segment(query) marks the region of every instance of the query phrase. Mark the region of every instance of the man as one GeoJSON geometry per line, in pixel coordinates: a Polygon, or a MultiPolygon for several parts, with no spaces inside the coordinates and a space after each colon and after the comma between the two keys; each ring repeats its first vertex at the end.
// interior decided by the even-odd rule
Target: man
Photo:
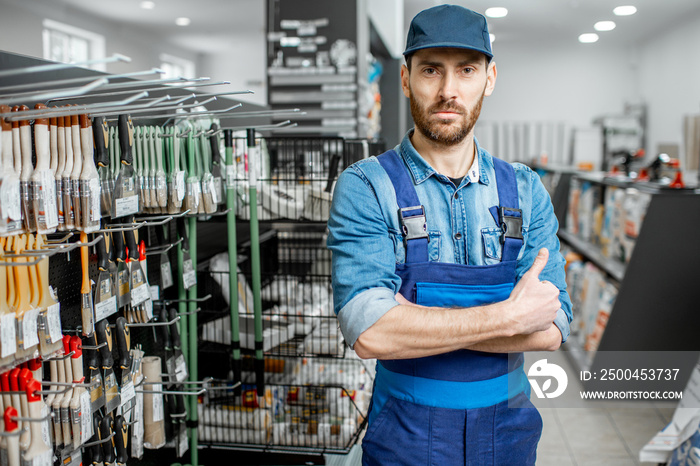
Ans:
{"type": "Polygon", "coordinates": [[[403,92],[408,97],[415,126],[393,151],[357,162],[343,172],[337,182],[330,216],[328,246],[332,250],[335,310],[345,337],[360,357],[379,359],[367,431],[363,441],[363,464],[510,465],[533,464],[542,426],[541,418],[528,399],[529,384],[523,370],[523,351],[554,350],[568,337],[572,306],[565,290],[563,262],[556,234],[558,226],[550,200],[538,176],[523,164],[508,164],[491,156],[473,137],[483,98],[492,94],[497,76],[485,17],[459,6],[443,5],[420,12],[410,24],[401,76],[403,92]]]}

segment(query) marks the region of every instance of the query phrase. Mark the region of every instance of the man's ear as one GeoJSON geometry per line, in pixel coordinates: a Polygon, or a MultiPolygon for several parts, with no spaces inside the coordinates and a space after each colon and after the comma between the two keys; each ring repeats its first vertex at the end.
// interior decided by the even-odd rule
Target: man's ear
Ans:
{"type": "Polygon", "coordinates": [[[497,70],[495,61],[492,60],[489,64],[487,68],[487,81],[484,93],[485,96],[490,96],[494,90],[497,76],[497,70]]]}
{"type": "Polygon", "coordinates": [[[404,64],[401,68],[401,82],[402,88],[404,95],[408,98],[410,97],[409,78],[409,71],[406,65],[404,64]]]}

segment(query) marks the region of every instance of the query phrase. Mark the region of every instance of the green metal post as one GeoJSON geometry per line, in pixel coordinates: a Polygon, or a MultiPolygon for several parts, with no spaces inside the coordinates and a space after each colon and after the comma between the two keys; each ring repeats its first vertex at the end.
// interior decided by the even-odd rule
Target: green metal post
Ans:
{"type": "Polygon", "coordinates": [[[264,378],[264,369],[262,327],[261,280],[260,256],[259,229],[257,213],[257,185],[260,174],[261,163],[255,143],[255,133],[254,129],[247,129],[247,136],[249,177],[250,223],[251,261],[252,286],[254,310],[256,388],[259,396],[263,396],[265,387],[264,378]]]}
{"type": "Polygon", "coordinates": [[[226,178],[227,207],[229,211],[227,215],[228,250],[229,258],[229,288],[230,292],[229,300],[231,327],[231,339],[233,366],[233,383],[241,382],[241,355],[240,346],[238,282],[236,223],[236,188],[233,169],[234,165],[233,154],[233,149],[232,130],[224,130],[224,136],[225,140],[226,178]]]}
{"type": "MultiPolygon", "coordinates": [[[[190,381],[197,381],[198,375],[198,355],[197,338],[198,334],[196,310],[197,304],[194,300],[197,299],[197,284],[188,289],[188,313],[190,313],[188,317],[189,357],[188,371],[190,381]]],[[[189,232],[188,232],[190,248],[189,249],[192,261],[193,270],[197,271],[197,220],[195,216],[189,217],[189,232]]],[[[190,431],[190,454],[192,466],[198,466],[198,436],[197,427],[192,427],[190,431]]],[[[191,132],[187,139],[188,143],[188,167],[190,174],[195,173],[195,156],[194,139],[191,132]]],[[[197,404],[198,402],[197,397],[188,396],[190,406],[188,418],[196,425],[198,418],[197,404]]]]}

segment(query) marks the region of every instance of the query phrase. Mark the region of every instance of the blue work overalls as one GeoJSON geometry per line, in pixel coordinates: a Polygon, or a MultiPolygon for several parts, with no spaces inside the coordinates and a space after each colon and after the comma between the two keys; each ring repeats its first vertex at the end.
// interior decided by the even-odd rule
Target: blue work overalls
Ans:
{"type": "MultiPolygon", "coordinates": [[[[460,350],[425,358],[379,361],[369,416],[369,426],[363,441],[363,465],[497,465],[533,465],[542,428],[541,416],[529,401],[529,383],[523,370],[523,353],[512,355],[460,350]]],[[[508,163],[493,158],[500,206],[488,208],[503,230],[502,261],[496,265],[473,266],[429,261],[425,212],[419,200],[407,168],[399,155],[392,149],[377,158],[392,181],[396,193],[406,249],[406,263],[396,265],[396,272],[401,278],[400,293],[408,300],[420,305],[446,307],[471,307],[503,301],[509,297],[516,280],[516,260],[523,243],[521,214],[514,170],[508,163]]]]}

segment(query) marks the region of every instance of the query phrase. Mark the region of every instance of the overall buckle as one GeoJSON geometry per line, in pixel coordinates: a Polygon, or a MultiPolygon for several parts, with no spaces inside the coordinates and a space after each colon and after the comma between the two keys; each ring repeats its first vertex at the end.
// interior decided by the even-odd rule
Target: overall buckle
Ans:
{"type": "Polygon", "coordinates": [[[416,206],[399,209],[399,219],[400,221],[405,243],[409,240],[424,238],[428,238],[429,242],[429,237],[427,233],[427,226],[424,208],[422,205],[416,206]],[[422,210],[419,215],[412,215],[404,216],[404,214],[418,209],[422,210]]]}
{"type": "Polygon", "coordinates": [[[522,232],[523,219],[522,218],[522,210],[505,207],[499,207],[499,213],[501,221],[501,227],[503,231],[502,242],[505,242],[505,238],[523,239],[522,232]],[[519,214],[516,217],[515,213],[519,214]]]}

